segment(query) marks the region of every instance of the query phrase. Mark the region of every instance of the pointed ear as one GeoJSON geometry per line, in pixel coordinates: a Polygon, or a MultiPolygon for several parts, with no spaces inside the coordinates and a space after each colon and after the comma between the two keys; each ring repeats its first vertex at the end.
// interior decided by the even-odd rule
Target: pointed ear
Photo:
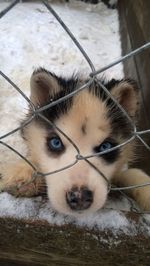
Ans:
{"type": "Polygon", "coordinates": [[[119,103],[126,111],[129,115],[131,117],[135,117],[136,111],[138,110],[139,102],[139,89],[135,81],[133,80],[127,79],[116,83],[111,89],[111,93],[119,103]]]}
{"type": "Polygon", "coordinates": [[[57,77],[53,74],[44,69],[40,68],[34,72],[33,73],[30,80],[31,93],[30,98],[33,103],[35,106],[40,105],[40,106],[48,103],[52,97],[53,98],[61,89],[60,86],[59,86],[57,77]]]}

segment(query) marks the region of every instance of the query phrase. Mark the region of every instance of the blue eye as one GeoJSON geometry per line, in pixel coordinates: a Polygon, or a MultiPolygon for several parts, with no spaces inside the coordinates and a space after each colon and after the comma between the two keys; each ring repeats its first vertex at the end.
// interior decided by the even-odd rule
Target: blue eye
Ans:
{"type": "Polygon", "coordinates": [[[115,162],[117,159],[120,153],[120,149],[119,148],[112,151],[110,151],[108,150],[118,145],[118,143],[113,139],[106,139],[105,141],[98,146],[94,148],[94,152],[97,153],[108,151],[109,152],[107,152],[103,154],[99,154],[99,157],[103,159],[106,162],[110,164],[115,162]]]}
{"type": "Polygon", "coordinates": [[[51,151],[62,151],[64,147],[62,142],[59,137],[53,137],[50,139],[48,139],[48,145],[51,151]]]}
{"type": "Polygon", "coordinates": [[[105,142],[103,142],[99,147],[99,152],[103,152],[112,148],[113,146],[113,144],[107,141],[105,142]]]}

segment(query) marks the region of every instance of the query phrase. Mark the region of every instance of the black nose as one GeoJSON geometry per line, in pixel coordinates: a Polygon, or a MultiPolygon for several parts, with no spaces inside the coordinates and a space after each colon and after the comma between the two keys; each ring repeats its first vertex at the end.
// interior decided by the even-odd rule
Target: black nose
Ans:
{"type": "Polygon", "coordinates": [[[84,210],[90,207],[93,201],[93,192],[84,187],[84,188],[77,189],[79,188],[74,188],[66,193],[66,200],[68,204],[72,210],[84,210]]]}

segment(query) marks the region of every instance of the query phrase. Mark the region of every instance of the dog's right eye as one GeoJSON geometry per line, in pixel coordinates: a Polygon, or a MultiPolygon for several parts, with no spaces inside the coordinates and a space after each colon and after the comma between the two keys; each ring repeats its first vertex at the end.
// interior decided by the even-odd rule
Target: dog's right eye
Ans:
{"type": "Polygon", "coordinates": [[[110,149],[118,145],[118,143],[114,140],[110,138],[108,138],[103,141],[105,142],[103,142],[98,146],[94,148],[94,152],[98,153],[106,151],[107,151],[108,149],[108,152],[104,154],[100,154],[99,156],[104,159],[107,163],[114,163],[117,159],[120,153],[120,150],[118,149],[112,150],[114,151],[109,151],[109,150],[110,149]]]}
{"type": "Polygon", "coordinates": [[[48,137],[47,143],[50,150],[51,151],[56,152],[60,152],[64,150],[64,146],[60,138],[56,136],[55,137],[49,138],[48,137]]]}

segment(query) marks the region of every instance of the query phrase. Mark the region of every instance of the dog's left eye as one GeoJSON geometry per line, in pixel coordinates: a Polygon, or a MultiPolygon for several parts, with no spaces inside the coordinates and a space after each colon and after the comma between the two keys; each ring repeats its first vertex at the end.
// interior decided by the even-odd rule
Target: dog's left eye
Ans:
{"type": "MultiPolygon", "coordinates": [[[[98,153],[106,151],[118,145],[117,144],[115,141],[112,141],[106,140],[98,146],[94,148],[94,152],[98,153]]],[[[102,158],[107,162],[110,163],[112,163],[116,161],[119,155],[120,151],[119,149],[116,149],[112,151],[107,151],[109,152],[104,154],[98,155],[102,158]]]]}
{"type": "Polygon", "coordinates": [[[64,148],[64,146],[60,138],[56,136],[57,137],[53,137],[49,139],[48,140],[48,146],[50,150],[56,152],[54,151],[58,152],[62,151],[64,148]]]}
{"type": "Polygon", "coordinates": [[[103,152],[110,149],[115,146],[112,142],[105,140],[107,141],[105,141],[98,146],[94,148],[94,152],[98,153],[103,152]]]}
{"type": "Polygon", "coordinates": [[[103,142],[99,147],[99,152],[101,152],[111,149],[113,146],[114,145],[110,142],[106,141],[107,142],[103,142]]]}

